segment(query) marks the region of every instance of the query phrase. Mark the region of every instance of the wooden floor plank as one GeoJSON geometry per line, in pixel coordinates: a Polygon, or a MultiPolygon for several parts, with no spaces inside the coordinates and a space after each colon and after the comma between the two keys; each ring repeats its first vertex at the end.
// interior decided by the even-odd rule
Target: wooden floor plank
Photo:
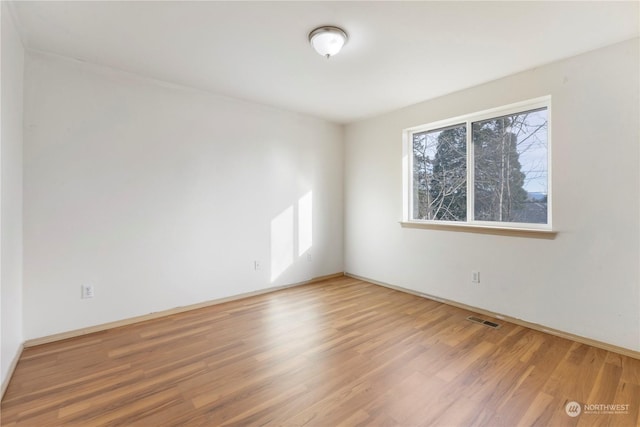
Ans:
{"type": "Polygon", "coordinates": [[[1,426],[105,426],[109,425],[156,426],[242,426],[249,425],[296,426],[604,426],[637,427],[640,422],[640,361],[494,319],[502,327],[494,329],[468,321],[469,311],[346,277],[256,296],[66,340],[24,349],[1,405],[1,426]],[[581,404],[628,405],[628,410],[617,413],[583,413],[574,418],[566,414],[565,407],[572,400],[581,404]]]}

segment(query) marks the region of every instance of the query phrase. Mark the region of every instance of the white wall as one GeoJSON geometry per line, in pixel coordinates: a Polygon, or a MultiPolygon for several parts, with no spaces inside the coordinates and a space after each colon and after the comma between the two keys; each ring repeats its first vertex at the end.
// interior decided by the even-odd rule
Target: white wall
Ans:
{"type": "Polygon", "coordinates": [[[30,339],[162,310],[296,282],[343,271],[342,233],[343,127],[281,110],[166,84],[96,66],[57,57],[28,52],[25,68],[24,227],[24,289],[25,339],[30,339]],[[300,254],[299,236],[312,224],[312,248],[300,254]],[[95,285],[95,299],[80,300],[80,284],[95,285]],[[312,219],[299,208],[299,200],[310,193],[305,206],[312,206],[312,219]],[[261,261],[261,271],[254,271],[254,260],[261,261]]]}
{"type": "Polygon", "coordinates": [[[0,153],[1,163],[0,237],[1,243],[0,251],[1,349],[1,384],[5,383],[9,369],[23,343],[22,305],[22,184],[23,114],[23,83],[24,51],[6,2],[2,2],[1,7],[1,145],[0,153]]]}
{"type": "Polygon", "coordinates": [[[639,88],[639,45],[636,39],[528,71],[348,126],[345,131],[345,271],[372,279],[459,302],[634,350],[640,350],[640,263],[639,88]],[[402,210],[401,132],[405,128],[551,94],[552,95],[553,223],[559,234],[555,240],[547,240],[432,230],[401,228],[402,210]],[[471,270],[480,270],[482,279],[481,285],[470,284],[471,270]]]}

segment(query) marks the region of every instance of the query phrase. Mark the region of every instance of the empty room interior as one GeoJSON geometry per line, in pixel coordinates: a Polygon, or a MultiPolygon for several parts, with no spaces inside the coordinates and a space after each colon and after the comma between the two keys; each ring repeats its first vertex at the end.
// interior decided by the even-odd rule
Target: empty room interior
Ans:
{"type": "Polygon", "coordinates": [[[636,1],[195,2],[1,1],[1,426],[452,426],[640,426],[640,4],[636,1]]]}

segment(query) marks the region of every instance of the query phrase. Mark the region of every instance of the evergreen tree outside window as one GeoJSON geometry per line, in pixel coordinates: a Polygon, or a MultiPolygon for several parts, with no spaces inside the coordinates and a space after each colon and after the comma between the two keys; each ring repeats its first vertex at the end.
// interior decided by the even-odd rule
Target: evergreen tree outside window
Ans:
{"type": "Polygon", "coordinates": [[[414,218],[428,220],[466,221],[466,198],[467,184],[466,161],[466,125],[458,125],[447,128],[417,133],[413,134],[414,196],[414,218]]]}
{"type": "Polygon", "coordinates": [[[474,151],[474,211],[476,220],[485,221],[531,223],[547,224],[547,130],[548,126],[547,108],[472,123],[474,151]]]}
{"type": "Polygon", "coordinates": [[[521,228],[550,229],[550,190],[549,97],[519,104],[407,130],[409,163],[408,220],[422,222],[439,222],[484,226],[501,226],[521,228]]]}

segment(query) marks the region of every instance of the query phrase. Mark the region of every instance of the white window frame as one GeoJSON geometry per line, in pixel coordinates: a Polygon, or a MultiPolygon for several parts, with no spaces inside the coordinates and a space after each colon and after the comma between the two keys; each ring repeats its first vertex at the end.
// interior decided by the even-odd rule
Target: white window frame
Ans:
{"type": "Polygon", "coordinates": [[[413,227],[420,226],[427,228],[447,228],[458,227],[500,230],[511,230],[530,231],[544,233],[554,233],[552,226],[552,146],[551,135],[552,123],[551,96],[542,97],[503,106],[409,128],[403,130],[403,217],[402,224],[413,227]],[[543,108],[547,109],[547,224],[486,221],[477,221],[473,218],[475,214],[474,203],[475,192],[474,177],[474,153],[472,124],[476,122],[524,112],[543,108]],[[412,219],[413,205],[413,138],[414,134],[462,124],[466,125],[467,210],[467,221],[424,220],[412,219]]]}

